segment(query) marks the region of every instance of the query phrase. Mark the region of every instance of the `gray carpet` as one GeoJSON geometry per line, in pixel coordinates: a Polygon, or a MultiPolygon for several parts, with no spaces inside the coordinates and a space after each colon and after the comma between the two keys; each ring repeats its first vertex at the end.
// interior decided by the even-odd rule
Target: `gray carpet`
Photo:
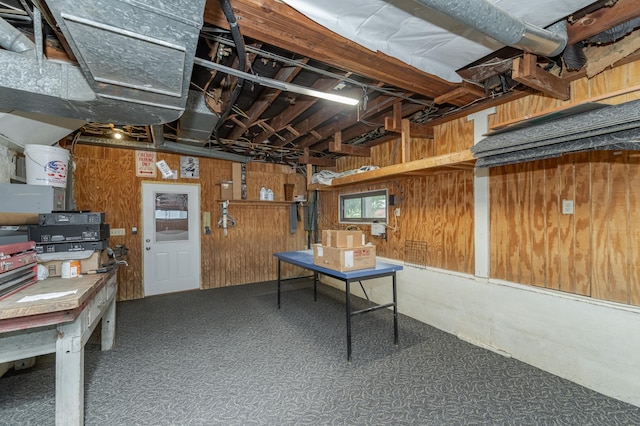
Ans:
{"type": "MultiPolygon", "coordinates": [[[[309,282],[292,281],[285,283],[281,310],[276,307],[275,282],[161,296],[117,304],[117,341],[114,350],[102,353],[94,338],[87,344],[85,360],[85,424],[90,425],[640,425],[640,409],[597,393],[512,359],[481,349],[406,316],[399,317],[400,345],[393,346],[392,313],[386,310],[353,317],[353,362],[347,362],[343,292],[320,285],[318,301],[314,304],[309,282]]],[[[11,373],[0,379],[0,425],[54,425],[55,399],[55,370],[52,356],[39,357],[35,368],[11,373]]],[[[363,305],[367,302],[356,298],[354,305],[363,305]]]]}

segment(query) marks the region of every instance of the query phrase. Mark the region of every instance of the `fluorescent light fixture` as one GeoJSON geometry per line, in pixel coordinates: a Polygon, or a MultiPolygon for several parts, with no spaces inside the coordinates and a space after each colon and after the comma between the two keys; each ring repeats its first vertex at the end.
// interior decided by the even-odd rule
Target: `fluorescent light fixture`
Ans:
{"type": "Polygon", "coordinates": [[[258,76],[229,67],[210,61],[199,58],[195,58],[194,63],[208,68],[224,72],[259,84],[265,86],[285,91],[297,93],[324,99],[349,105],[358,105],[359,99],[318,91],[301,86],[269,78],[258,76]]]}

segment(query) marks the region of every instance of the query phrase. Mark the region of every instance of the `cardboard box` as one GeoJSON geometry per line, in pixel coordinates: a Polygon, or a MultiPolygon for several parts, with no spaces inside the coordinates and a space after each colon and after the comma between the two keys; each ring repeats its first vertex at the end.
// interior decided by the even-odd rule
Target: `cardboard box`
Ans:
{"type": "Polygon", "coordinates": [[[356,247],[365,245],[364,233],[361,231],[329,230],[322,231],[322,245],[325,246],[344,248],[356,247]]]}
{"type": "Polygon", "coordinates": [[[223,181],[220,183],[221,193],[220,199],[223,200],[232,200],[233,198],[233,182],[231,181],[223,181]]]}
{"type": "Polygon", "coordinates": [[[232,190],[233,198],[234,200],[238,200],[242,199],[242,163],[232,163],[232,182],[233,186],[232,190]]]}
{"type": "MultiPolygon", "coordinates": [[[[96,270],[109,262],[107,249],[103,250],[97,250],[88,258],[80,260],[80,273],[86,273],[92,270],[96,270]]],[[[53,260],[41,263],[47,268],[50,277],[56,277],[61,276],[62,264],[63,260],[53,260]]]]}
{"type": "Polygon", "coordinates": [[[341,248],[326,246],[319,244],[313,244],[314,256],[314,264],[320,266],[342,272],[372,268],[376,267],[376,250],[374,245],[370,245],[348,248],[341,248]]]}

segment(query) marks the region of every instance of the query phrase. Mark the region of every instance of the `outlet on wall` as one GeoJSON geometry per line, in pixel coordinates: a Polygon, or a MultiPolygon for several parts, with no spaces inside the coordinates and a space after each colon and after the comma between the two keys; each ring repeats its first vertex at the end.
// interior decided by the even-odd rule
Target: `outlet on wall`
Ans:
{"type": "Polygon", "coordinates": [[[574,204],[573,200],[562,199],[562,214],[569,215],[574,214],[574,204]]]}
{"type": "Polygon", "coordinates": [[[123,228],[111,228],[110,231],[110,236],[124,236],[125,234],[125,229],[123,228]]]}

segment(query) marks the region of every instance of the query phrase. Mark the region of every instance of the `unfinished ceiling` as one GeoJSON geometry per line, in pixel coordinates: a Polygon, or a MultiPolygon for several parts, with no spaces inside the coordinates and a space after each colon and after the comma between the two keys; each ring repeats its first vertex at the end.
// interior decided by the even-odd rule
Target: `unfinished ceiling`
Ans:
{"type": "Polygon", "coordinates": [[[587,75],[594,75],[617,61],[636,59],[640,9],[633,0],[577,1],[572,2],[507,0],[498,1],[406,0],[345,1],[274,0],[185,1],[155,0],[110,0],[75,2],[68,0],[0,1],[0,14],[6,25],[0,25],[0,64],[11,74],[0,83],[0,111],[25,111],[91,122],[72,135],[78,143],[114,144],[137,149],[150,148],[243,161],[263,161],[330,166],[342,155],[368,155],[370,147],[397,137],[401,118],[413,121],[412,134],[429,138],[434,123],[537,91],[561,99],[569,99],[569,81],[587,75]],[[360,101],[353,107],[301,93],[299,88],[340,95],[360,101]],[[12,28],[27,36],[26,51],[15,48],[12,28]],[[70,79],[78,92],[60,93],[70,79]],[[43,15],[43,36],[38,31],[39,12],[43,15]],[[50,77],[63,74],[70,76],[63,82],[50,77]],[[624,44],[623,55],[611,46],[624,44]],[[511,32],[529,34],[513,39],[511,32]],[[117,141],[111,138],[115,133],[125,137],[117,141]]]}

